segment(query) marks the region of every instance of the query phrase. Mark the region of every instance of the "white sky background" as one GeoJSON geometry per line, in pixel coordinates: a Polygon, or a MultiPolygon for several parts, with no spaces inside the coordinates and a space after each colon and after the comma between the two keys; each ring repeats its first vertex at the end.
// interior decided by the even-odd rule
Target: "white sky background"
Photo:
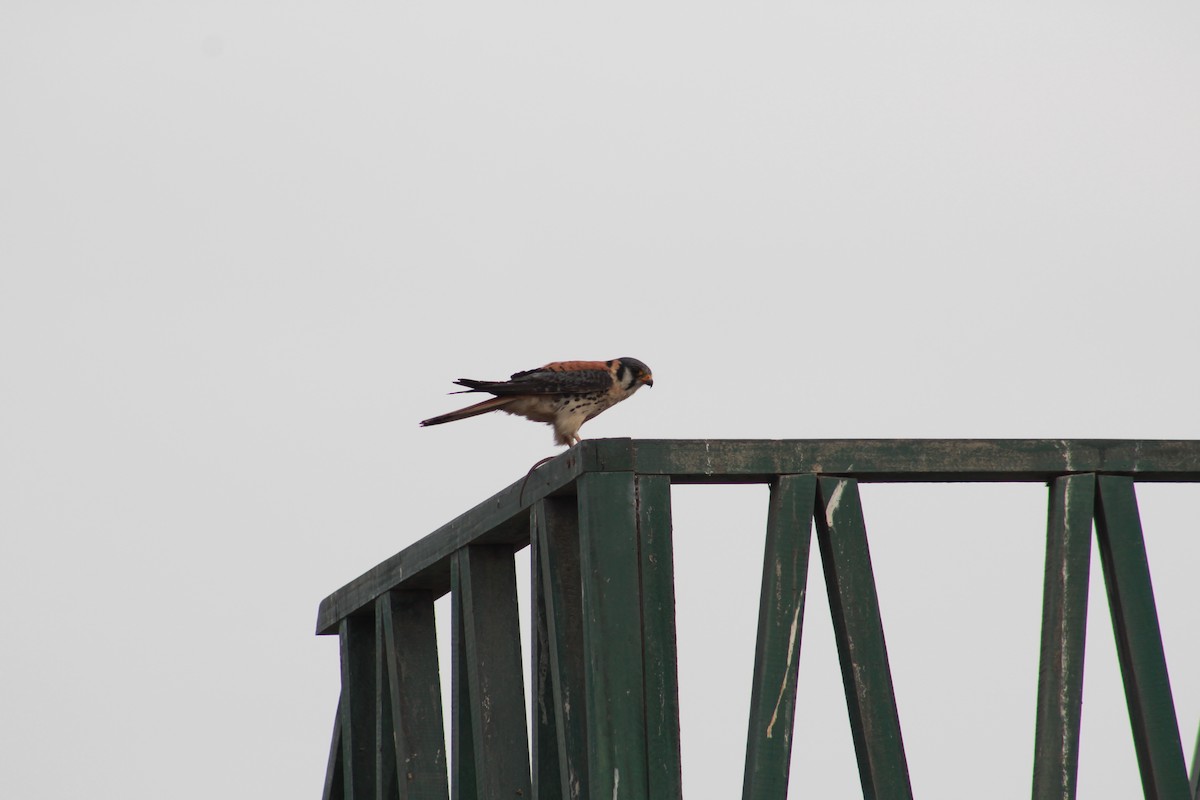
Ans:
{"type": "MultiPolygon", "coordinates": [[[[320,598],[515,479],[553,449],[549,429],[504,416],[421,430],[416,421],[454,407],[452,378],[501,376],[555,359],[636,356],[654,367],[656,386],[586,426],[583,435],[667,438],[1002,437],[1199,438],[1200,9],[1193,3],[669,3],[544,3],[5,3],[0,10],[0,601],[9,618],[0,671],[0,783],[13,798],[318,796],[338,689],[337,640],[311,635],[320,598]]],[[[1006,798],[1029,793],[1045,506],[1042,487],[866,487],[863,496],[913,784],[921,798],[1006,798]]],[[[695,800],[738,796],[767,490],[690,488],[675,491],[686,794],[695,800]]],[[[1185,751],[1190,755],[1200,715],[1199,490],[1185,486],[1141,486],[1139,493],[1185,751]]],[[[793,796],[856,797],[858,784],[815,552],[802,654],[793,796]]],[[[1134,796],[1140,791],[1101,582],[1093,581],[1080,797],[1134,796]]]]}

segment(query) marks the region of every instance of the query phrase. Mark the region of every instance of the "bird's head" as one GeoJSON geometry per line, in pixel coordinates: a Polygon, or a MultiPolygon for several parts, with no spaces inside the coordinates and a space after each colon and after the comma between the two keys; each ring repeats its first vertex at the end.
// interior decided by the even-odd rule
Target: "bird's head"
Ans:
{"type": "Polygon", "coordinates": [[[637,359],[630,357],[623,357],[619,359],[620,365],[619,377],[622,385],[632,391],[642,385],[653,386],[653,377],[650,368],[644,363],[637,359]]]}

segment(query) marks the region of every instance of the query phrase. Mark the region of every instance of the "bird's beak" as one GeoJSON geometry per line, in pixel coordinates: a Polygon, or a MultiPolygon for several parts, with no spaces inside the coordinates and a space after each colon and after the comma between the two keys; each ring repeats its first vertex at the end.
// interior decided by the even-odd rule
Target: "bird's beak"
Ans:
{"type": "Polygon", "coordinates": [[[646,375],[642,377],[641,382],[647,386],[653,386],[653,379],[651,375],[646,375]]]}

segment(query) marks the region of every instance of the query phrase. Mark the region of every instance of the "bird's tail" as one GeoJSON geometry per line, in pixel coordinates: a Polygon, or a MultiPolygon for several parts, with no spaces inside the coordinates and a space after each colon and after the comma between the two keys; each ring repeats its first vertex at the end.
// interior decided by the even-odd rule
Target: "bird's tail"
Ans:
{"type": "Polygon", "coordinates": [[[478,392],[487,392],[498,395],[525,393],[529,391],[526,385],[512,381],[488,381],[463,378],[454,381],[454,384],[468,388],[450,394],[456,394],[478,392]]]}
{"type": "Polygon", "coordinates": [[[511,397],[493,397],[465,408],[421,421],[420,426],[431,426],[459,420],[475,416],[503,408],[515,399],[511,397]]]}

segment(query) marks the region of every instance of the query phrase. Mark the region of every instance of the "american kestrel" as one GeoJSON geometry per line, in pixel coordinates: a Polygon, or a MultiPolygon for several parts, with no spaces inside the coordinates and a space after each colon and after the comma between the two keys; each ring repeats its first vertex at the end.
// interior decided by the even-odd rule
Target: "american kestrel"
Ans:
{"type": "Polygon", "coordinates": [[[539,368],[516,373],[507,381],[484,381],[462,378],[454,383],[469,388],[457,393],[486,392],[496,396],[462,409],[421,421],[420,426],[436,425],[499,410],[553,426],[556,444],[570,446],[582,440],[577,433],[583,423],[632,395],[643,385],[653,386],[651,369],[635,358],[625,357],[606,361],[569,361],[549,363],[539,368]]]}

